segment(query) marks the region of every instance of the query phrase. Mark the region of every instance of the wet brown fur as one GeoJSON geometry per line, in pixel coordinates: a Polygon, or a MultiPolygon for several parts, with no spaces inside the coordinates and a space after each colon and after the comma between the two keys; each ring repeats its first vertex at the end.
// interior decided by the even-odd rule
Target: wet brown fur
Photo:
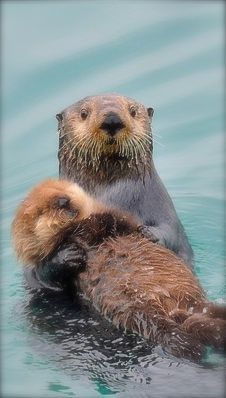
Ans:
{"type": "Polygon", "coordinates": [[[18,208],[16,217],[13,223],[12,228],[14,239],[15,250],[20,260],[26,265],[39,263],[52,252],[56,246],[56,243],[60,242],[65,234],[65,232],[70,226],[72,222],[80,219],[87,218],[91,212],[97,212],[101,211],[101,206],[86,194],[78,186],[74,189],[75,186],[66,181],[51,180],[47,180],[34,188],[28,195],[18,208]],[[66,210],[57,208],[57,200],[61,198],[69,197],[71,206],[76,212],[76,218],[66,210]],[[72,200],[76,194],[76,202],[72,200]]]}
{"type": "Polygon", "coordinates": [[[117,209],[111,209],[111,215],[105,205],[97,201],[90,196],[80,187],[65,180],[53,180],[49,179],[35,186],[18,208],[16,216],[12,224],[13,243],[19,260],[25,265],[37,265],[53,251],[64,238],[73,232],[78,228],[80,239],[86,240],[89,245],[99,243],[98,238],[101,236],[110,236],[118,234],[120,230],[124,233],[126,225],[128,234],[137,224],[134,218],[129,215],[117,209]],[[60,209],[57,204],[59,198],[70,198],[70,209],[60,209]],[[104,228],[111,218],[111,228],[107,230],[104,228]],[[127,223],[128,218],[131,221],[127,223]]]}
{"type": "Polygon", "coordinates": [[[69,239],[87,248],[88,260],[86,271],[79,274],[76,284],[82,293],[94,306],[98,310],[116,326],[136,333],[156,344],[160,344],[168,351],[175,355],[197,360],[201,357],[203,346],[210,344],[217,348],[222,347],[225,341],[226,314],[225,307],[208,302],[203,290],[195,276],[182,260],[169,250],[142,237],[138,231],[139,221],[115,209],[110,209],[94,200],[75,184],[64,181],[49,180],[36,187],[28,196],[18,209],[13,225],[13,237],[16,251],[22,263],[37,265],[39,261],[56,248],[59,243],[69,239]],[[58,209],[56,205],[57,199],[63,196],[70,198],[70,208],[76,215],[58,209]]]}

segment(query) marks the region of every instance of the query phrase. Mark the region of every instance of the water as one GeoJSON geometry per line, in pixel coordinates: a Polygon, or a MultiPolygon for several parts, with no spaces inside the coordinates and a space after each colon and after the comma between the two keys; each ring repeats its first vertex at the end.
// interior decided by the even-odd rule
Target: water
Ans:
{"type": "Polygon", "coordinates": [[[48,176],[57,176],[57,139],[55,113],[86,95],[104,92],[119,92],[155,108],[154,129],[156,136],[154,152],[156,166],[170,193],[193,246],[196,258],[196,271],[210,299],[222,301],[225,295],[223,272],[224,254],[223,227],[223,109],[224,66],[223,47],[223,2],[126,1],[122,2],[79,1],[19,2],[4,1],[2,9],[2,162],[2,269],[1,273],[2,291],[2,397],[99,397],[103,395],[122,397],[222,397],[224,390],[222,360],[218,357],[213,358],[215,365],[197,365],[164,357],[159,350],[152,352],[142,340],[112,330],[109,324],[91,313],[88,308],[76,309],[63,297],[55,298],[38,294],[33,296],[24,286],[21,269],[13,255],[10,243],[10,225],[16,206],[33,184],[48,176]]]}

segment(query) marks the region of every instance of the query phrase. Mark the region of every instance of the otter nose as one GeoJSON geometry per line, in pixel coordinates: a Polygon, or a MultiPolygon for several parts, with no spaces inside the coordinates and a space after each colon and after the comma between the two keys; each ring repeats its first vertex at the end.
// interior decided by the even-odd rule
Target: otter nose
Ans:
{"type": "Polygon", "coordinates": [[[123,128],[124,126],[124,124],[121,119],[116,113],[112,112],[108,113],[101,125],[101,129],[105,130],[106,132],[112,136],[114,136],[117,132],[119,130],[123,128]]]}

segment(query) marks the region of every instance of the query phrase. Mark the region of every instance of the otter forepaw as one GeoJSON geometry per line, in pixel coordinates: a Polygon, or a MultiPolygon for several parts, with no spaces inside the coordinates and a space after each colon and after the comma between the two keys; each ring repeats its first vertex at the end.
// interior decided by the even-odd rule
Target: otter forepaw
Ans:
{"type": "Polygon", "coordinates": [[[152,230],[152,227],[143,225],[140,225],[137,229],[140,234],[141,232],[141,235],[149,240],[154,243],[160,243],[159,239],[154,233],[152,230]]]}
{"type": "Polygon", "coordinates": [[[57,261],[58,261],[63,265],[68,265],[72,267],[78,267],[80,271],[80,269],[85,263],[87,258],[85,249],[75,243],[65,243],[60,246],[58,251],[54,257],[57,261]]]}
{"type": "Polygon", "coordinates": [[[75,243],[63,243],[58,249],[51,257],[44,261],[50,265],[48,266],[52,268],[52,274],[55,275],[55,279],[57,280],[58,276],[64,279],[68,279],[70,277],[74,277],[80,272],[84,271],[85,269],[87,257],[85,249],[75,243]]]}
{"type": "MultiPolygon", "coordinates": [[[[64,243],[51,255],[46,258],[33,269],[32,279],[37,281],[36,286],[34,283],[30,284],[32,288],[35,286],[53,289],[55,288],[59,289],[63,289],[75,281],[78,274],[85,270],[87,257],[85,249],[79,245],[75,243],[64,243]]],[[[29,283],[29,278],[26,278],[28,281],[29,283]]]]}

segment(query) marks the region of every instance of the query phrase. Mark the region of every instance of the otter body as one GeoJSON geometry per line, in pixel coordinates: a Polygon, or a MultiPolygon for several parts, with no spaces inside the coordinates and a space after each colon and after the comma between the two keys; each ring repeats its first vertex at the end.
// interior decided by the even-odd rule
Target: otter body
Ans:
{"type": "Polygon", "coordinates": [[[148,240],[140,234],[140,220],[134,218],[129,214],[115,208],[110,208],[92,198],[77,186],[66,181],[49,181],[39,185],[33,190],[19,208],[13,224],[13,234],[16,251],[22,262],[34,270],[44,261],[49,259],[61,242],[72,249],[72,255],[62,267],[66,266],[68,270],[74,270],[71,274],[71,289],[77,290],[104,316],[120,329],[133,331],[153,343],[161,344],[166,350],[174,355],[197,360],[201,358],[204,346],[210,344],[218,348],[223,346],[225,335],[225,309],[208,302],[202,289],[192,272],[181,259],[169,250],[148,240]],[[74,249],[77,254],[73,260],[74,249]]]}
{"type": "MultiPolygon", "coordinates": [[[[75,182],[87,192],[102,202],[115,206],[140,218],[142,224],[147,227],[142,230],[148,238],[170,249],[186,262],[188,266],[193,267],[193,252],[181,223],[177,215],[172,201],[155,168],[152,154],[153,150],[153,141],[151,127],[153,108],[147,108],[133,100],[123,96],[110,94],[87,97],[67,108],[57,115],[59,135],[59,168],[60,178],[75,182]]],[[[49,270],[46,262],[33,274],[27,268],[25,274],[30,286],[37,288],[46,287],[52,288],[60,288],[61,273],[57,281],[57,274],[62,262],[65,263],[71,254],[71,249],[61,245],[49,261],[49,270]],[[48,280],[54,266],[55,270],[55,282],[48,280]]]]}
{"type": "Polygon", "coordinates": [[[144,225],[149,226],[149,230],[161,244],[173,251],[189,265],[193,266],[193,253],[182,225],[177,215],[172,201],[155,168],[152,154],[153,150],[153,140],[151,130],[151,122],[153,114],[153,108],[147,109],[142,105],[129,98],[117,95],[100,95],[98,96],[88,97],[69,107],[58,115],[59,125],[59,163],[60,177],[74,181],[93,196],[108,204],[116,206],[139,217],[144,225]]]}

